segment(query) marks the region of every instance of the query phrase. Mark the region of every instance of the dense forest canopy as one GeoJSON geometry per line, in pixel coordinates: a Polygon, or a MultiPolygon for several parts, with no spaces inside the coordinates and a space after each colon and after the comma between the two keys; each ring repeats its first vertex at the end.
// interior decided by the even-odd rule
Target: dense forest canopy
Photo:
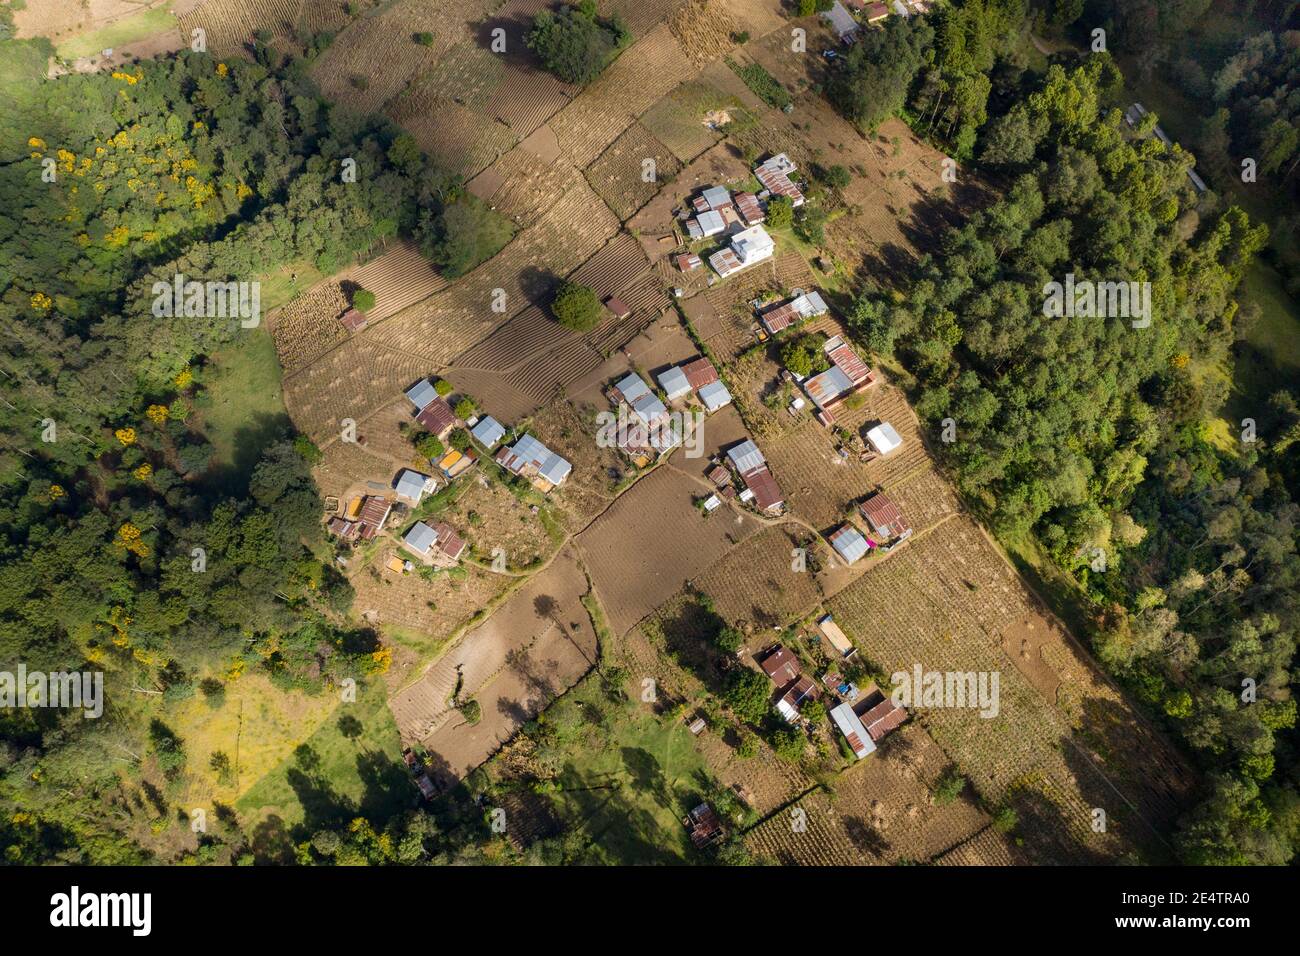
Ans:
{"type": "MultiPolygon", "coordinates": [[[[136,706],[141,688],[173,702],[202,693],[218,700],[225,680],[256,670],[281,688],[316,692],[384,671],[391,657],[372,631],[348,623],[351,587],[335,568],[319,522],[321,503],[309,469],[319,453],[285,424],[249,425],[243,464],[217,463],[200,415],[213,352],[251,334],[236,321],[155,314],[153,284],[175,279],[255,282],[275,270],[309,265],[330,274],[399,233],[414,237],[452,276],[468,270],[508,242],[512,229],[426,160],[409,136],[381,121],[356,121],[332,110],[311,87],[300,62],[261,53],[256,64],[190,52],[105,73],[23,81],[0,124],[0,322],[5,328],[0,363],[0,659],[47,671],[104,671],[105,713],[98,721],[52,709],[6,709],[0,716],[0,794],[21,812],[0,819],[8,861],[135,862],[150,858],[149,840],[132,832],[119,771],[125,762],[148,787],[181,787],[187,760],[184,740],[136,706]]],[[[229,860],[246,851],[234,825],[201,841],[200,858],[229,860]]],[[[391,833],[374,841],[380,860],[400,857],[391,833]]],[[[18,62],[35,45],[4,41],[18,62]]]]}
{"type": "Polygon", "coordinates": [[[1122,76],[1102,53],[1070,69],[1058,64],[980,130],[979,165],[1008,184],[1003,197],[942,237],[940,250],[919,262],[906,293],[871,289],[856,302],[851,323],[876,352],[895,352],[920,381],[916,408],[938,433],[946,420],[955,424],[956,440],[939,445],[964,493],[1004,536],[1036,535],[1058,565],[1077,577],[1097,608],[1092,630],[1097,653],[1200,756],[1210,775],[1207,798],[1185,819],[1178,846],[1187,862],[1285,862],[1294,853],[1297,814],[1291,687],[1300,589],[1300,560],[1296,557],[1297,509],[1270,433],[1228,454],[1211,444],[1207,427],[1226,395],[1196,368],[1231,361],[1237,303],[1232,295],[1248,264],[1267,240],[1267,230],[1233,206],[1202,220],[1187,172],[1193,157],[1148,135],[1152,119],[1130,132],[1121,115],[1122,76]],[[1079,281],[1151,283],[1151,325],[1115,318],[1045,316],[1045,292],[1069,272],[1079,281]]]}

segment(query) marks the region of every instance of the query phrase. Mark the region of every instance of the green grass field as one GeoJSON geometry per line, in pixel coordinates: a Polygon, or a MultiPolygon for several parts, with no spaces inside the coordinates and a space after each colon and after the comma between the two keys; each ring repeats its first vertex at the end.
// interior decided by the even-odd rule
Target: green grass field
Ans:
{"type": "Polygon", "coordinates": [[[98,29],[86,32],[62,42],[55,47],[57,55],[68,60],[94,55],[107,48],[112,48],[147,38],[168,30],[178,30],[178,19],[164,7],[145,10],[98,29]]]}
{"type": "MultiPolygon", "coordinates": [[[[549,793],[556,811],[568,828],[580,828],[590,843],[600,848],[614,864],[680,863],[691,859],[695,852],[680,821],[703,791],[700,776],[706,768],[688,729],[680,719],[670,716],[659,718],[629,703],[627,712],[619,711],[596,733],[581,736],[566,745],[561,759],[563,768],[556,781],[558,789],[549,793]]],[[[599,677],[589,676],[559,703],[562,707],[584,708],[603,693],[599,677]]]]}
{"type": "Polygon", "coordinates": [[[238,491],[267,445],[289,431],[292,426],[284,405],[281,387],[281,373],[271,334],[263,327],[240,331],[236,344],[214,355],[204,377],[205,389],[196,401],[202,428],[214,446],[215,454],[209,480],[238,491]]]}
{"type": "Polygon", "coordinates": [[[241,816],[249,818],[277,815],[289,828],[301,824],[308,830],[361,815],[379,821],[414,804],[416,791],[400,758],[400,735],[387,705],[384,685],[377,679],[366,686],[359,686],[355,703],[339,703],[313,734],[296,746],[290,757],[247,788],[235,805],[241,816]]]}

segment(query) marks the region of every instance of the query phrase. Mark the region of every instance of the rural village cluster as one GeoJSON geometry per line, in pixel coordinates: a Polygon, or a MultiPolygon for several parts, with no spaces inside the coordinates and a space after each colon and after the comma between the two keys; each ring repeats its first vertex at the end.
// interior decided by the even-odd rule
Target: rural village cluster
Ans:
{"type": "MultiPolygon", "coordinates": [[[[1275,387],[1270,349],[1251,343],[1273,417],[1237,444],[1234,376],[1257,310],[1233,298],[1266,235],[1171,106],[1175,86],[1084,42],[1084,23],[1165,33],[1171,10],[1200,0],[79,0],[80,13],[41,0],[0,0],[0,79],[20,77],[24,91],[20,159],[44,172],[55,215],[31,206],[67,235],[66,276],[94,261],[105,281],[63,287],[27,262],[62,231],[0,262],[0,305],[32,319],[12,336],[44,430],[39,456],[0,443],[25,485],[15,498],[0,480],[0,644],[29,658],[0,666],[0,863],[924,865],[937,867],[1290,860],[1281,833],[1299,821],[1280,759],[1296,719],[1287,681],[1290,600],[1273,593],[1300,517],[1278,463],[1300,435],[1300,399],[1275,387]],[[57,141],[72,107],[52,91],[84,83],[95,134],[57,141]],[[50,654],[39,663],[20,631],[42,629],[50,654]]],[[[1170,883],[1114,893],[1116,926],[1248,926],[1250,894],[1170,883]]],[[[130,927],[145,936],[163,913],[149,898],[70,882],[51,901],[53,927],[130,927]]],[[[1219,139],[1244,127],[1221,75],[1201,76],[1219,139]]],[[[1258,85],[1276,51],[1250,40],[1235,83],[1258,85]]],[[[1151,74],[1196,78],[1192,55],[1151,74]]]]}

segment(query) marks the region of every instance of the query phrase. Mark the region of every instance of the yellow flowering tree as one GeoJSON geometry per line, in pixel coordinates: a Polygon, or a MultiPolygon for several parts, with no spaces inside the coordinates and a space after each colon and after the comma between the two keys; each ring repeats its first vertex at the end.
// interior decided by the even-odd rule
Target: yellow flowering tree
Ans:
{"type": "Polygon", "coordinates": [[[122,446],[126,447],[135,443],[136,439],[136,433],[133,427],[115,429],[114,435],[122,446]]]}
{"type": "Polygon", "coordinates": [[[151,421],[160,426],[166,423],[169,417],[169,410],[167,406],[159,404],[151,404],[146,411],[146,415],[151,421]]]}
{"type": "Polygon", "coordinates": [[[151,478],[153,471],[152,465],[146,462],[137,467],[132,473],[136,479],[143,481],[147,481],[151,478]]]}

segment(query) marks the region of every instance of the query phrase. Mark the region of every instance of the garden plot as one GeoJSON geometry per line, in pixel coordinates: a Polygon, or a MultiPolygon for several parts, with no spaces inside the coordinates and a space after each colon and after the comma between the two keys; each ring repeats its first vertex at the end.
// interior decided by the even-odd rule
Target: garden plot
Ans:
{"type": "Polygon", "coordinates": [[[672,469],[661,468],[639,481],[575,539],[593,576],[593,584],[609,616],[611,629],[620,635],[646,615],[760,526],[750,517],[725,510],[706,519],[692,502],[702,489],[695,481],[672,469]]]}
{"type": "Polygon", "coordinates": [[[500,253],[444,290],[366,332],[390,347],[428,356],[432,362],[443,365],[491,332],[492,328],[548,295],[556,276],[567,275],[618,231],[618,221],[582,180],[576,180],[570,191],[537,222],[517,235],[500,253]],[[504,293],[505,313],[495,313],[491,309],[498,289],[504,293]]]}
{"type": "Polygon", "coordinates": [[[196,28],[204,29],[207,49],[217,56],[243,54],[245,45],[253,42],[253,33],[258,30],[268,30],[278,38],[292,38],[304,6],[304,0],[210,0],[179,16],[181,33],[188,39],[196,28]]]}
{"type": "Polygon", "coordinates": [[[496,556],[496,550],[500,548],[509,571],[520,571],[536,567],[552,553],[555,543],[542,520],[503,483],[478,472],[458,479],[466,484],[465,489],[441,510],[437,517],[452,524],[469,546],[468,556],[473,560],[491,566],[496,556]]]}
{"type": "Polygon", "coordinates": [[[275,312],[271,320],[277,355],[281,367],[286,374],[306,366],[349,338],[349,334],[338,319],[348,307],[348,300],[337,281],[330,280],[298,296],[275,312]]]}
{"type": "Polygon", "coordinates": [[[785,866],[853,866],[873,862],[869,852],[858,849],[829,798],[824,792],[815,791],[801,797],[795,804],[774,814],[746,833],[745,844],[755,856],[785,866]],[[799,828],[793,825],[796,819],[802,824],[799,828]]]}
{"type": "Polygon", "coordinates": [[[368,454],[382,459],[389,463],[393,472],[403,467],[409,467],[428,473],[430,469],[428,460],[421,457],[408,437],[402,434],[402,425],[409,425],[416,435],[423,431],[420,425],[414,421],[414,407],[404,395],[397,395],[377,410],[358,426],[358,439],[368,454]]]}
{"type": "Polygon", "coordinates": [[[509,586],[510,579],[472,566],[466,567],[463,575],[441,571],[427,578],[416,572],[396,573],[384,565],[385,556],[391,553],[400,556],[404,554],[396,542],[387,542],[363,565],[349,569],[349,579],[356,591],[352,611],[365,623],[378,628],[387,639],[412,652],[411,661],[425,659],[509,586]]]}
{"type": "Polygon", "coordinates": [[[413,243],[406,240],[398,240],[378,256],[363,265],[348,269],[339,276],[340,281],[353,283],[374,293],[376,297],[375,307],[366,314],[369,322],[377,322],[447,287],[447,283],[413,243]]]}
{"type": "Polygon", "coordinates": [[[745,540],[696,579],[696,586],[714,600],[718,613],[730,623],[746,622],[760,629],[782,626],[805,615],[819,602],[821,595],[811,571],[799,572],[794,570],[792,551],[799,545],[783,527],[769,527],[745,540]]]}
{"type": "Polygon", "coordinates": [[[320,445],[339,437],[342,419],[349,418],[359,423],[429,371],[429,363],[425,359],[389,349],[365,337],[354,336],[311,365],[287,376],[283,384],[286,408],[298,428],[320,445]]]}
{"type": "Polygon", "coordinates": [[[671,182],[682,167],[678,159],[641,124],[634,122],[586,170],[585,175],[592,187],[621,220],[627,220],[659,191],[663,184],[671,182]],[[647,170],[647,161],[653,165],[647,170]]]}
{"type": "Polygon", "coordinates": [[[910,669],[919,662],[925,670],[995,672],[1000,674],[1000,708],[997,717],[982,719],[974,709],[914,708],[913,713],[986,799],[1010,804],[1019,812],[1026,845],[1080,859],[1114,858],[1128,846],[1150,843],[1151,825],[1167,826],[1176,795],[1187,781],[1176,755],[1144,726],[1122,699],[1096,678],[1075,684],[1081,705],[1075,713],[1064,713],[1041,695],[1016,667],[1008,667],[1000,636],[989,627],[1015,619],[1028,597],[1004,560],[970,519],[958,516],[876,565],[827,602],[830,610],[867,657],[887,672],[910,669]],[[1112,824],[1107,835],[1094,834],[1090,827],[1091,807],[1104,807],[1112,824]]]}
{"type": "MultiPolygon", "coordinates": [[[[504,601],[488,619],[468,632],[417,680],[390,697],[390,705],[404,739],[424,741],[427,748],[430,736],[446,724],[449,732],[438,739],[440,747],[460,753],[461,737],[478,740],[450,703],[459,688],[460,700],[479,699],[485,721],[503,710],[500,704],[501,690],[493,686],[495,678],[520,669],[531,685],[514,698],[515,709],[504,708],[505,713],[518,713],[527,708],[544,683],[552,695],[570,685],[588,668],[587,659],[594,659],[595,636],[580,598],[588,592],[587,580],[572,552],[565,551],[543,572],[533,577],[504,601]],[[585,665],[575,675],[570,651],[585,665]]],[[[464,765],[448,768],[458,775],[466,769],[464,765]]]]}
{"type": "Polygon", "coordinates": [[[660,25],[631,46],[588,87],[549,121],[560,147],[576,167],[585,168],[593,161],[642,113],[680,81],[684,63],[680,49],[667,27],[660,25]]]}

